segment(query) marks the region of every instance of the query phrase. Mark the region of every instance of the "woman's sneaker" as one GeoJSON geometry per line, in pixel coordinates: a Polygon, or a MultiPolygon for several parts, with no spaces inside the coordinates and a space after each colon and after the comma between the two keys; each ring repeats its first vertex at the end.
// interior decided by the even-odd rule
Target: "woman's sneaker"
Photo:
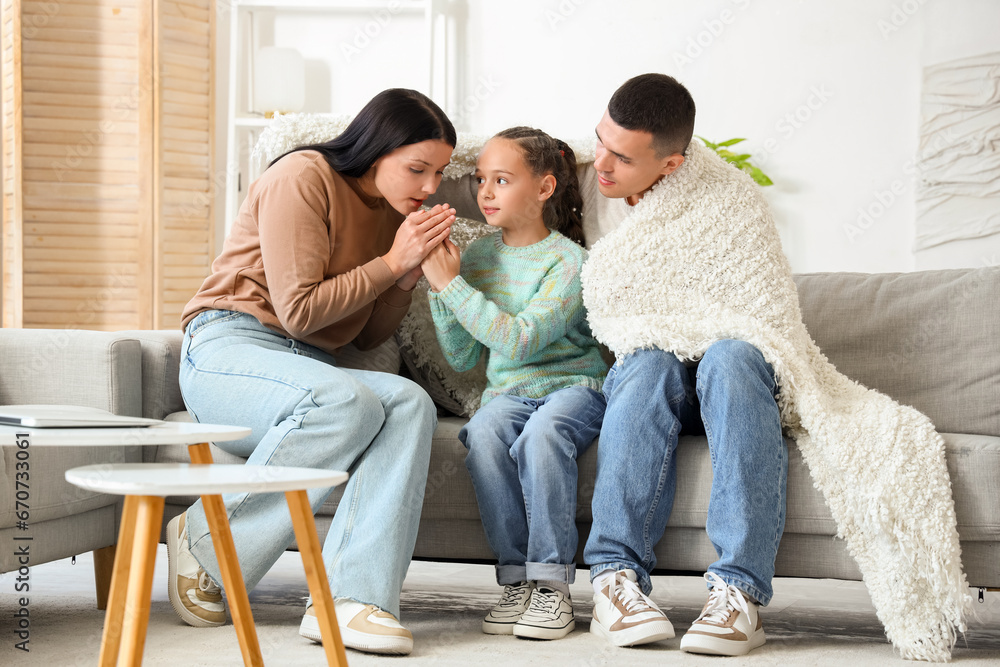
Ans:
{"type": "Polygon", "coordinates": [[[659,607],[643,594],[636,583],[636,576],[634,570],[626,569],[607,575],[599,591],[595,593],[594,600],[593,619],[590,625],[591,633],[603,636],[616,646],[629,646],[653,642],[674,637],[673,627],[659,607]]]}
{"type": "Polygon", "coordinates": [[[759,612],[759,605],[748,599],[742,591],[725,583],[717,574],[709,572],[704,576],[712,586],[707,603],[698,617],[681,640],[680,649],[690,653],[730,656],[744,655],[765,643],[765,637],[759,612]]]}
{"type": "Polygon", "coordinates": [[[501,598],[491,610],[482,623],[482,630],[484,634],[501,635],[509,635],[514,633],[514,627],[528,607],[534,588],[534,583],[530,582],[520,582],[522,583],[505,585],[501,598]]]}
{"type": "MultiPolygon", "coordinates": [[[[374,605],[366,605],[349,598],[339,598],[335,600],[335,612],[344,646],[369,653],[407,655],[412,651],[413,643],[412,634],[402,626],[394,616],[374,605]]],[[[300,625],[299,634],[315,642],[322,643],[321,633],[314,607],[310,604],[307,608],[300,625]]]]}
{"type": "Polygon", "coordinates": [[[191,553],[189,546],[185,512],[175,517],[167,524],[166,537],[168,560],[168,596],[174,610],[186,624],[196,627],[212,627],[224,625],[226,618],[225,606],[220,588],[210,578],[191,553]]]}
{"type": "Polygon", "coordinates": [[[562,638],[574,630],[575,622],[571,601],[562,591],[552,589],[541,585],[531,593],[530,602],[527,609],[513,627],[513,634],[519,637],[550,640],[562,638]]]}

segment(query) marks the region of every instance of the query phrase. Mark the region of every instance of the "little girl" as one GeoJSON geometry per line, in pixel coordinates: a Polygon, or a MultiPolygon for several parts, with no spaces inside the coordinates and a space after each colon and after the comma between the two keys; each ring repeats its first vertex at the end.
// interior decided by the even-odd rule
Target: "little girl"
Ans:
{"type": "Polygon", "coordinates": [[[600,387],[608,369],[586,322],[579,273],[585,258],[581,219],[582,203],[572,149],[538,129],[517,127],[499,133],[484,146],[477,162],[478,203],[488,223],[501,231],[470,244],[460,261],[459,249],[449,240],[437,247],[421,265],[431,286],[430,303],[439,341],[450,365],[460,372],[472,368],[486,349],[488,382],[479,410],[458,435],[469,451],[465,461],[474,484],[486,535],[497,558],[497,582],[505,587],[501,598],[482,623],[484,633],[547,639],[562,638],[576,627],[568,587],[575,579],[577,474],[577,459],[600,433],[606,403],[600,387]]]}

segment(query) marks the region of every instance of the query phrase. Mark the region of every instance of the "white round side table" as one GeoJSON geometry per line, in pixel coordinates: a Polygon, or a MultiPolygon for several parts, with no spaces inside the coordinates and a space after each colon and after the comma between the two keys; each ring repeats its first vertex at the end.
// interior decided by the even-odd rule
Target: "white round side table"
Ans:
{"type": "MultiPolygon", "coordinates": [[[[102,464],[73,468],[64,474],[68,482],[89,490],[126,496],[101,649],[100,665],[141,665],[149,614],[154,563],[161,526],[165,496],[198,494],[202,497],[225,586],[245,665],[263,665],[262,657],[221,495],[230,492],[284,492],[318,619],[328,664],[346,666],[347,662],[321,553],[321,549],[306,489],[337,486],[349,478],[346,472],[272,466],[197,464],[102,464]],[[237,612],[237,598],[246,606],[237,612]],[[126,608],[136,610],[135,614],[125,615],[126,608]]],[[[207,444],[200,453],[191,447],[192,459],[207,454],[207,444]]]]}

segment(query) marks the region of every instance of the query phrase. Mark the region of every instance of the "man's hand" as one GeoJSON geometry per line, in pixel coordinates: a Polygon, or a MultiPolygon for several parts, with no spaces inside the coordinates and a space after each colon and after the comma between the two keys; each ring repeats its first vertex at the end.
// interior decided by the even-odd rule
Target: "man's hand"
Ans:
{"type": "Polygon", "coordinates": [[[424,274],[427,278],[433,291],[440,292],[460,273],[460,249],[448,238],[432,249],[421,265],[424,274]]]}

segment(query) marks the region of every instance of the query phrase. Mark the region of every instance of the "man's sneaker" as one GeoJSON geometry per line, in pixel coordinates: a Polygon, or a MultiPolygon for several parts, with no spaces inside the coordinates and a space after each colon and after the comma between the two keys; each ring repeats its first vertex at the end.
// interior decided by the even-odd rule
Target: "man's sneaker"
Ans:
{"type": "Polygon", "coordinates": [[[186,624],[196,627],[212,627],[224,625],[226,618],[225,606],[220,588],[214,583],[192,554],[189,547],[185,512],[175,517],[167,524],[166,539],[168,558],[168,596],[174,610],[186,624]]]}
{"type": "Polygon", "coordinates": [[[730,656],[744,655],[765,643],[765,637],[759,612],[759,605],[749,600],[739,589],[727,584],[716,574],[709,572],[704,576],[712,586],[708,600],[700,615],[683,637],[680,646],[681,650],[691,653],[730,656]]]}
{"type": "Polygon", "coordinates": [[[632,569],[616,571],[613,576],[609,576],[607,582],[594,597],[593,619],[590,625],[591,633],[603,636],[616,646],[630,646],[658,641],[674,637],[674,630],[670,622],[656,604],[643,594],[636,583],[636,575],[632,569]]]}
{"type": "MultiPolygon", "coordinates": [[[[412,634],[400,624],[394,616],[374,605],[366,605],[349,598],[337,598],[335,602],[335,612],[343,642],[346,647],[371,653],[385,654],[406,655],[412,651],[413,643],[412,634]]],[[[317,617],[313,605],[309,605],[300,624],[299,634],[315,642],[322,643],[322,638],[317,617]]]]}
{"type": "Polygon", "coordinates": [[[574,630],[575,622],[571,601],[563,592],[543,586],[534,590],[531,594],[529,606],[513,627],[513,634],[519,637],[550,640],[562,638],[574,630]]]}
{"type": "Polygon", "coordinates": [[[534,588],[533,582],[523,582],[516,584],[509,584],[505,585],[501,598],[482,622],[482,630],[484,634],[501,635],[509,635],[514,633],[514,627],[528,607],[534,588]]]}

